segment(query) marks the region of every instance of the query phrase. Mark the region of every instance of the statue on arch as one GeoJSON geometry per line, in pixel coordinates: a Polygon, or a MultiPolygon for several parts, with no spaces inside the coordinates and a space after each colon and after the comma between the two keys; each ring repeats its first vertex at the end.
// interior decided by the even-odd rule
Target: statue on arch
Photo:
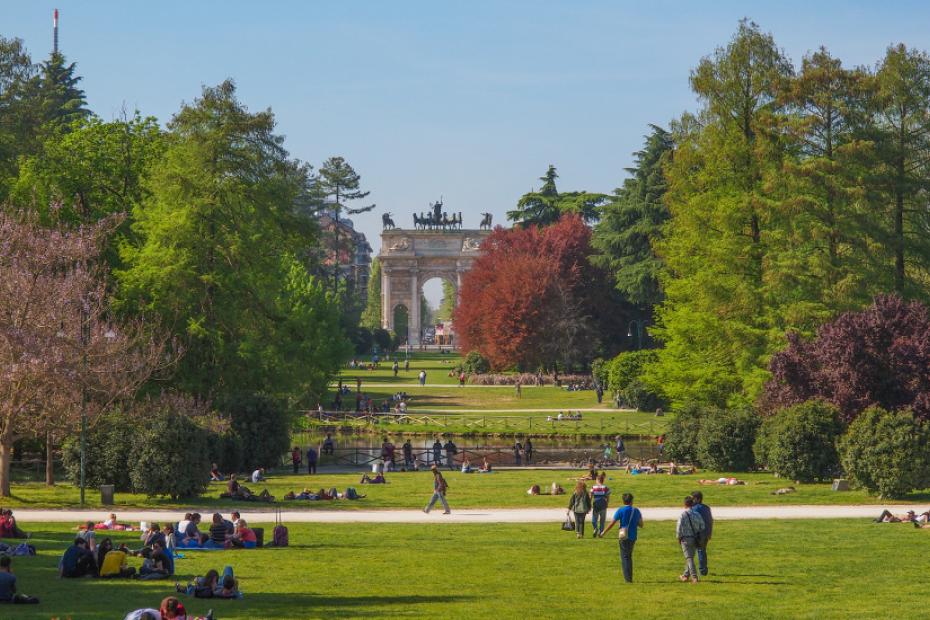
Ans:
{"type": "Polygon", "coordinates": [[[490,230],[492,227],[492,213],[482,213],[483,218],[480,223],[479,228],[483,230],[485,229],[490,230]]]}
{"type": "Polygon", "coordinates": [[[382,219],[383,229],[395,229],[396,227],[391,217],[392,213],[388,212],[382,214],[382,219]]]}

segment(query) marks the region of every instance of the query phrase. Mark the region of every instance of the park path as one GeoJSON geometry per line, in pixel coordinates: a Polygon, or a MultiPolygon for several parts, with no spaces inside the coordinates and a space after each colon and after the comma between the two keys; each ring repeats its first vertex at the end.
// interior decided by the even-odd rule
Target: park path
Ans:
{"type": "MultiPolygon", "coordinates": [[[[516,509],[478,508],[456,509],[453,501],[451,515],[443,515],[440,509],[427,515],[420,510],[321,510],[283,511],[283,521],[295,523],[560,523],[564,518],[566,510],[559,508],[516,509]]],[[[897,515],[919,506],[911,505],[798,505],[713,507],[714,519],[721,520],[876,518],[884,508],[897,515]]],[[[15,515],[20,523],[49,522],[72,522],[76,524],[91,519],[101,521],[110,513],[100,510],[51,510],[15,509],[15,515]]],[[[123,522],[153,521],[157,522],[176,521],[183,517],[183,513],[176,510],[118,510],[118,519],[123,522]]],[[[640,507],[645,521],[675,521],[682,511],[681,507],[640,507]]],[[[270,522],[274,520],[274,512],[241,508],[242,517],[251,523],[270,522]]],[[[208,515],[215,510],[210,508],[194,509],[184,510],[208,515]]]]}

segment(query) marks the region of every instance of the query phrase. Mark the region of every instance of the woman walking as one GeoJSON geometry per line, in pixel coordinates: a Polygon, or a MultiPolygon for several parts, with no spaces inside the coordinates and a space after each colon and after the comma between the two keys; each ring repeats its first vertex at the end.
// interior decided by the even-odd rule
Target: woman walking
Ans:
{"type": "Polygon", "coordinates": [[[448,485],[435,463],[431,468],[434,478],[434,492],[428,505],[424,508],[424,512],[428,514],[438,500],[441,503],[444,509],[444,514],[450,514],[451,511],[445,497],[448,485]]]}
{"type": "Polygon", "coordinates": [[[584,527],[587,514],[591,509],[591,503],[585,482],[583,480],[579,480],[571,497],[567,508],[574,513],[575,519],[576,537],[580,539],[584,537],[584,527]]]}

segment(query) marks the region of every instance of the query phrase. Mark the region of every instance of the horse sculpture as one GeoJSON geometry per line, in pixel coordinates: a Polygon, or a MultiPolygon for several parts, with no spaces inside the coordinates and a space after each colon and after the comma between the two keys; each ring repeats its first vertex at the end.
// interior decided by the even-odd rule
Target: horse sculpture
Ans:
{"type": "Polygon", "coordinates": [[[492,226],[492,213],[482,213],[483,218],[480,223],[479,228],[483,230],[485,229],[490,230],[492,226]]]}
{"type": "Polygon", "coordinates": [[[382,213],[382,219],[383,229],[395,229],[396,227],[391,217],[393,213],[382,213]]]}

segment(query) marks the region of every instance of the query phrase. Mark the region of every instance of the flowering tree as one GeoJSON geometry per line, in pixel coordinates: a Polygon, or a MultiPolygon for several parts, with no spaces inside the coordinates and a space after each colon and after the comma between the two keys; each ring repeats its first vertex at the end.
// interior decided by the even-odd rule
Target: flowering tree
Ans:
{"type": "Polygon", "coordinates": [[[130,397],[156,370],[175,361],[167,352],[169,343],[140,321],[117,321],[109,317],[103,272],[97,267],[103,238],[117,223],[112,219],[75,230],[42,228],[28,218],[0,213],[0,496],[10,496],[10,471],[13,443],[27,436],[45,436],[50,447],[66,433],[73,431],[82,412],[92,416],[117,399],[130,397]]]}
{"type": "Polygon", "coordinates": [[[820,398],[835,405],[845,421],[850,422],[869,406],[878,406],[890,411],[909,409],[920,419],[930,419],[930,315],[926,306],[916,301],[907,302],[894,295],[877,297],[871,306],[859,312],[847,312],[821,327],[812,341],[805,341],[796,334],[788,334],[789,345],[785,350],[773,356],[770,365],[772,377],[766,386],[762,399],[763,409],[769,411],[793,405],[814,398],[820,398]]]}
{"type": "Polygon", "coordinates": [[[588,361],[603,334],[610,332],[604,328],[613,312],[604,303],[610,295],[597,295],[596,285],[606,281],[603,275],[588,262],[591,232],[578,215],[566,215],[557,223],[544,228],[530,226],[506,230],[499,227],[483,242],[481,254],[463,280],[459,306],[455,309],[454,322],[463,350],[477,350],[496,368],[515,366],[525,369],[548,367],[555,363],[574,365],[588,361]]]}

